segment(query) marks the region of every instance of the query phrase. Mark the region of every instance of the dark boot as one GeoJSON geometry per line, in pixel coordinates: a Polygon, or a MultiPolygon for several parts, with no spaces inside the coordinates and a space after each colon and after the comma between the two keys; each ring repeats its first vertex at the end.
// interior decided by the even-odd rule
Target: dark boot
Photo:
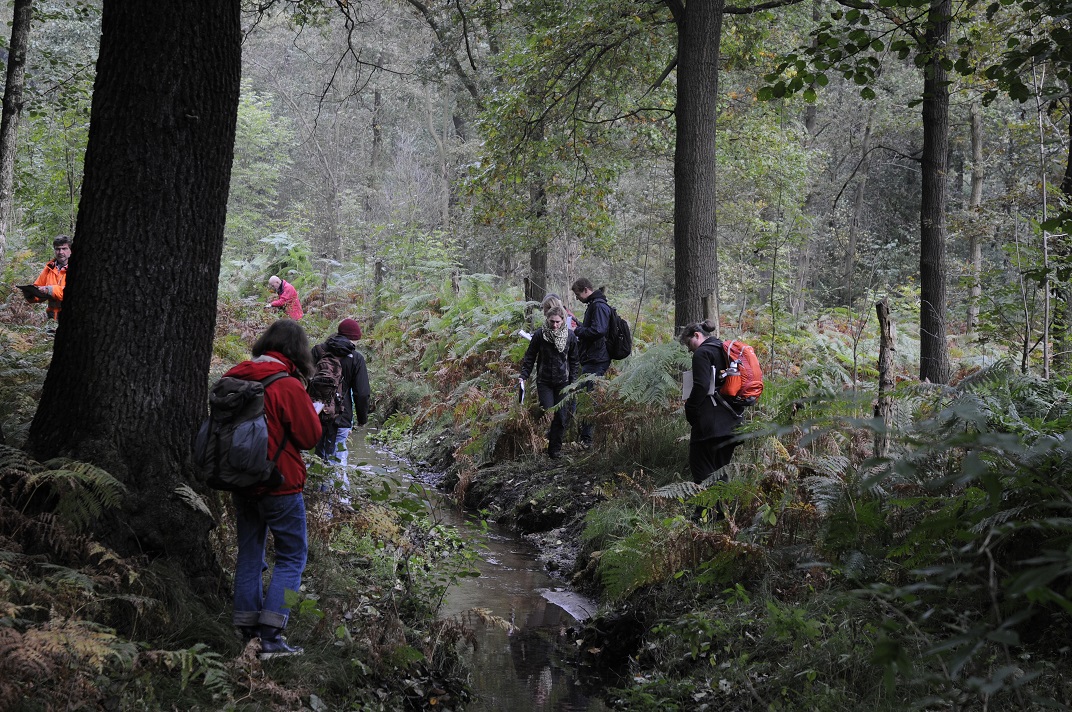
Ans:
{"type": "Polygon", "coordinates": [[[258,655],[259,660],[265,660],[277,657],[300,655],[304,652],[303,648],[290,646],[282,636],[282,629],[260,625],[261,651],[258,655]]]}
{"type": "Polygon", "coordinates": [[[238,629],[244,643],[247,643],[251,640],[259,637],[260,633],[258,627],[254,626],[239,626],[238,629]]]}

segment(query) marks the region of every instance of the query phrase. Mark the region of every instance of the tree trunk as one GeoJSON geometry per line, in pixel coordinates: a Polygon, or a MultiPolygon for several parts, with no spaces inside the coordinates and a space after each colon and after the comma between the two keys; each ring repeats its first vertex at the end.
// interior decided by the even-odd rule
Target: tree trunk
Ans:
{"type": "Polygon", "coordinates": [[[851,307],[854,299],[854,285],[856,278],[856,263],[855,258],[860,227],[864,210],[864,202],[870,167],[870,147],[873,123],[874,106],[873,103],[868,113],[864,134],[860,149],[860,159],[857,171],[857,183],[854,196],[853,210],[849,226],[848,239],[843,267],[843,284],[845,305],[851,307]]]}
{"type": "MultiPolygon", "coordinates": [[[[545,178],[541,169],[537,166],[532,169],[529,181],[529,210],[532,242],[529,252],[529,273],[525,283],[525,297],[527,301],[542,302],[547,291],[548,275],[548,263],[549,227],[547,223],[547,200],[545,178]]],[[[541,120],[534,128],[534,138],[537,144],[542,143],[544,136],[544,126],[541,120]]]]}
{"type": "Polygon", "coordinates": [[[921,297],[920,334],[920,379],[943,384],[948,382],[951,372],[946,335],[947,300],[946,295],[946,248],[947,164],[949,136],[949,92],[946,69],[942,66],[950,33],[951,0],[931,0],[924,50],[928,54],[924,72],[924,88],[922,108],[923,128],[920,263],[921,297]]]}
{"type": "Polygon", "coordinates": [[[983,224],[979,214],[982,202],[982,190],[984,181],[983,160],[983,141],[981,108],[978,102],[973,102],[970,108],[972,165],[971,188],[969,203],[969,210],[971,214],[971,229],[969,241],[969,248],[971,264],[971,284],[967,318],[967,332],[973,335],[978,327],[979,307],[981,296],[982,251],[981,249],[983,224]]]}
{"type": "Polygon", "coordinates": [[[889,453],[890,437],[889,432],[893,422],[893,400],[891,395],[895,384],[893,373],[893,353],[896,349],[893,326],[890,315],[888,299],[885,298],[875,303],[880,337],[880,346],[878,362],[878,394],[874,414],[883,421],[883,431],[875,433],[874,442],[874,457],[885,458],[889,453]]]}
{"type": "Polygon", "coordinates": [[[689,2],[678,19],[678,70],[676,120],[674,237],[675,257],[675,325],[679,327],[703,319],[704,299],[713,293],[717,300],[718,286],[717,282],[718,258],[716,224],[716,133],[720,35],[724,4],[723,0],[704,2],[689,2]]]}
{"type": "Polygon", "coordinates": [[[17,128],[23,104],[26,58],[33,12],[33,0],[15,0],[5,86],[0,121],[0,266],[4,263],[8,232],[12,215],[14,170],[16,157],[16,142],[17,128]]]}
{"type": "Polygon", "coordinates": [[[206,391],[216,317],[218,281],[235,132],[241,67],[240,13],[238,0],[191,0],[179,3],[146,3],[139,0],[108,0],[105,4],[81,200],[65,298],[55,342],[54,356],[29,433],[28,449],[39,458],[67,455],[102,466],[129,488],[121,510],[96,526],[104,541],[121,554],[166,555],[181,565],[199,591],[218,585],[220,570],[206,536],[213,522],[176,497],[176,488],[191,482],[190,445],[196,427],[205,414],[206,391]]]}
{"type": "MultiPolygon", "coordinates": [[[[1051,283],[1055,296],[1052,326],[1053,352],[1053,372],[1059,374],[1068,374],[1072,363],[1072,302],[1072,287],[1067,279],[1062,280],[1059,275],[1054,274],[1051,283]]],[[[1068,118],[1068,154],[1066,160],[1066,167],[1061,184],[1061,189],[1066,205],[1072,205],[1072,113],[1068,118]]],[[[1051,248],[1056,262],[1067,265],[1072,251],[1072,243],[1066,230],[1051,237],[1051,248]]],[[[1072,92],[1072,81],[1068,87],[1072,92]]]]}

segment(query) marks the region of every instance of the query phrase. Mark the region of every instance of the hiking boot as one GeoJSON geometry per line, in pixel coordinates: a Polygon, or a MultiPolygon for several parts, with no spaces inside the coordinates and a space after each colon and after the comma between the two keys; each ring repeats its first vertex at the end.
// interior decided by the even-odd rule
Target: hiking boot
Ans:
{"type": "Polygon", "coordinates": [[[549,450],[547,454],[550,459],[556,460],[562,458],[562,454],[561,450],[549,450]]]}
{"type": "Polygon", "coordinates": [[[243,642],[247,643],[251,640],[260,636],[259,629],[255,626],[239,626],[238,630],[243,642]]]}
{"type": "Polygon", "coordinates": [[[300,655],[304,653],[304,648],[291,646],[286,641],[281,634],[282,629],[263,626],[261,628],[261,651],[258,655],[259,660],[265,660],[280,657],[300,655]]]}

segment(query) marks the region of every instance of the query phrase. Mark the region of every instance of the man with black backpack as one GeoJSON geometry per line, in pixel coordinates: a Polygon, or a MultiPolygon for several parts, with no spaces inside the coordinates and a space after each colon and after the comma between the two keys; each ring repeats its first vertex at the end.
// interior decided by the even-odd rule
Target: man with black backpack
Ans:
{"type": "Polygon", "coordinates": [[[360,324],[350,317],[340,322],[337,333],[312,349],[312,357],[317,369],[308,387],[312,400],[324,404],[319,413],[324,432],[314,452],[322,459],[335,462],[339,467],[338,475],[344,488],[350,489],[345,470],[348,463],[346,444],[355,422],[361,427],[367,423],[370,398],[369,380],[364,356],[357,350],[355,344],[362,336],[360,324]]]}
{"type": "MultiPolygon", "coordinates": [[[[579,355],[582,375],[601,376],[605,375],[611,364],[611,358],[608,352],[606,340],[613,312],[607,301],[602,287],[596,291],[588,278],[582,277],[574,281],[570,289],[580,302],[586,304],[586,309],[582,322],[575,330],[579,343],[579,355]]],[[[592,421],[582,421],[579,425],[579,434],[582,445],[588,448],[593,444],[594,428],[592,421]]],[[[582,390],[591,390],[591,382],[582,387],[582,390]]]]}

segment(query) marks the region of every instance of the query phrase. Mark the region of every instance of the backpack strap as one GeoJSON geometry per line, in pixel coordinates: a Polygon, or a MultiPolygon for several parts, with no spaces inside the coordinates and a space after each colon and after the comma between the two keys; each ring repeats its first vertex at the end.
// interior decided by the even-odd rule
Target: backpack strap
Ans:
{"type": "MultiPolygon", "coordinates": [[[[283,378],[291,376],[287,371],[282,371],[270,375],[260,381],[265,389],[272,383],[283,378]]],[[[271,461],[274,467],[277,463],[279,458],[289,439],[289,434],[284,426],[283,437],[277,450],[271,461]]]]}

